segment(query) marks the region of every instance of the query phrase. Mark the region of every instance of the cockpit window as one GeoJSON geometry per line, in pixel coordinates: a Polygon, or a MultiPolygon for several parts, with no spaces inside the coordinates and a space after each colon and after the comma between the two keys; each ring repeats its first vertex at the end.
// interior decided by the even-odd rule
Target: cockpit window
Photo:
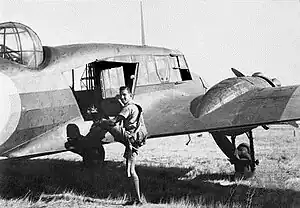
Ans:
{"type": "Polygon", "coordinates": [[[182,55],[177,55],[171,54],[172,60],[172,68],[176,70],[179,70],[182,80],[183,81],[188,80],[192,80],[192,78],[186,61],[184,56],[182,55]]]}
{"type": "Polygon", "coordinates": [[[173,63],[173,69],[188,69],[188,67],[185,59],[183,55],[172,55],[173,59],[172,61],[173,63]]]}
{"type": "Polygon", "coordinates": [[[31,29],[23,24],[12,22],[0,23],[0,57],[13,61],[26,66],[30,68],[35,69],[42,63],[43,59],[43,48],[40,40],[36,33],[31,29]]]}

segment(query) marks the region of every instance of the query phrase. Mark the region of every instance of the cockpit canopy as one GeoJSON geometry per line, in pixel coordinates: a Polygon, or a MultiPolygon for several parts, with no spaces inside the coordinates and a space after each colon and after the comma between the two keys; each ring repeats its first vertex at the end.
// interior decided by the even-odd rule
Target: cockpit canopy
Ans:
{"type": "Polygon", "coordinates": [[[3,23],[0,23],[0,57],[13,61],[26,66],[33,69],[37,69],[40,64],[42,63],[43,59],[43,48],[40,40],[36,33],[30,28],[22,24],[14,22],[7,22],[3,23]]]}

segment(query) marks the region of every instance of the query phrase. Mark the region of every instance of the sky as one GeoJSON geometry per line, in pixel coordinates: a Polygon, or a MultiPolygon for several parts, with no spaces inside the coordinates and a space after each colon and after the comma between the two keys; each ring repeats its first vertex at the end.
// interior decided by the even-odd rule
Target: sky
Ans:
{"type": "MultiPolygon", "coordinates": [[[[185,54],[190,70],[198,74],[211,86],[224,79],[234,76],[230,69],[235,68],[247,75],[251,75],[255,72],[261,72],[267,77],[279,79],[283,85],[289,85],[300,84],[300,2],[296,0],[202,0],[143,0],[143,4],[146,45],[166,47],[179,50],[185,54]]],[[[22,23],[33,29],[39,36],[43,45],[52,46],[79,43],[104,43],[141,44],[140,27],[140,1],[135,0],[22,0],[0,0],[0,22],[13,21],[22,23]]]]}

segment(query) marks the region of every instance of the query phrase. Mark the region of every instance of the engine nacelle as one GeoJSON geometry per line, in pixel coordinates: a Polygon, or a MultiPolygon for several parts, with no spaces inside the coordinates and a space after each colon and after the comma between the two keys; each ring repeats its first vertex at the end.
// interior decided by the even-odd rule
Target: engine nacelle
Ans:
{"type": "Polygon", "coordinates": [[[260,77],[237,77],[226,79],[222,81],[210,88],[206,94],[200,99],[194,99],[198,102],[193,104],[193,108],[191,108],[191,113],[197,118],[207,114],[215,110],[225,104],[231,101],[237,97],[247,92],[256,88],[263,88],[271,86],[269,82],[265,79],[259,76],[260,77]]]}

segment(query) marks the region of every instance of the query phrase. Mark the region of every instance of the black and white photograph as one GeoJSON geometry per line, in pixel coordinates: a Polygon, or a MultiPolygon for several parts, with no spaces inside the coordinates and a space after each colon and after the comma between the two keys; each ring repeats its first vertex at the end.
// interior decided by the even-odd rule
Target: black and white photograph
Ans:
{"type": "Polygon", "coordinates": [[[132,207],[167,208],[295,208],[300,207],[300,139],[300,1],[296,0],[156,0],[0,0],[0,208],[98,208],[132,207]]]}

